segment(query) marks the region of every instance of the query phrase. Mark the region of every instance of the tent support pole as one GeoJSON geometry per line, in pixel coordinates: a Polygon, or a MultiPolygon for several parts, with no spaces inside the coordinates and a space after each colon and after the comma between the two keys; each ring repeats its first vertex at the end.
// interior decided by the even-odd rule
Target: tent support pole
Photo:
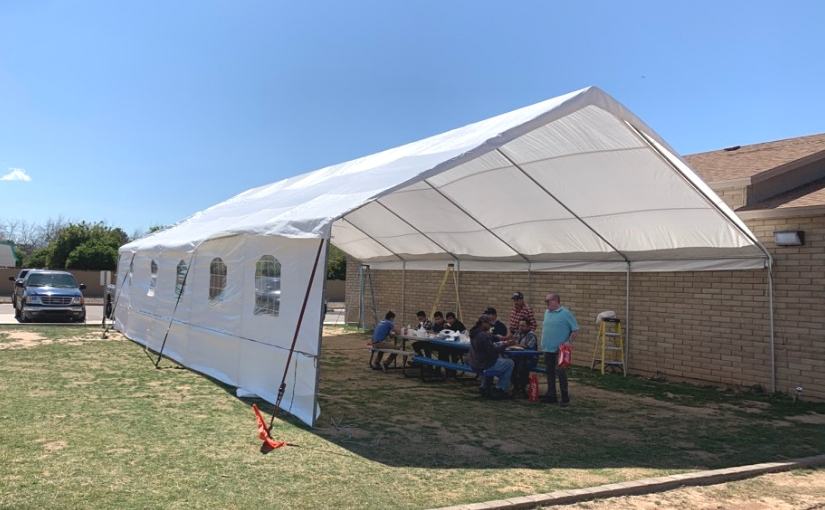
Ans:
{"type": "MultiPolygon", "coordinates": [[[[323,325],[325,319],[326,301],[326,277],[329,273],[329,253],[331,236],[331,232],[328,231],[329,239],[328,237],[324,253],[325,260],[324,267],[324,283],[322,293],[322,302],[324,306],[321,307],[321,325],[318,336],[318,345],[317,349],[318,355],[314,360],[315,368],[315,388],[319,388],[320,376],[320,365],[319,361],[322,357],[323,325]]],[[[313,397],[313,411],[311,415],[311,422],[310,427],[314,428],[316,419],[314,410],[318,408],[318,392],[315,390],[313,397]]]]}
{"type": "MultiPolygon", "coordinates": [[[[120,290],[116,287],[116,294],[114,302],[112,306],[112,328],[114,328],[115,317],[115,313],[119,299],[123,291],[123,287],[125,284],[126,277],[132,272],[133,264],[137,251],[134,251],[130,261],[129,268],[126,272],[121,281],[120,290]]],[[[105,301],[104,299],[103,321],[104,330],[102,336],[103,338],[107,338],[106,336],[110,328],[106,324],[106,312],[105,301]]],[[[104,289],[104,296],[107,290],[104,289]]],[[[147,349],[148,347],[148,339],[147,341],[147,349]]]]}
{"type": "Polygon", "coordinates": [[[771,393],[776,393],[776,367],[775,344],[774,315],[773,289],[772,276],[772,264],[769,263],[767,269],[767,280],[769,300],[769,313],[770,335],[771,374],[771,393]]]}
{"type": "Polygon", "coordinates": [[[401,321],[403,322],[405,315],[406,310],[405,303],[405,291],[406,269],[406,259],[402,263],[402,271],[401,294],[401,321]]]}
{"type": "MultiPolygon", "coordinates": [[[[192,264],[197,248],[201,245],[198,243],[194,248],[182,282],[180,292],[177,297],[162,344],[158,353],[158,357],[155,363],[155,367],[159,369],[159,364],[161,360],[162,356],[174,318],[176,311],[185,291],[185,287],[189,273],[192,268],[192,264]]],[[[148,352],[149,342],[147,337],[146,349],[148,352]]]]}
{"type": "MultiPolygon", "coordinates": [[[[307,303],[310,295],[313,282],[316,274],[318,262],[324,245],[324,239],[321,238],[316,255],[300,312],[291,345],[289,351],[277,397],[267,431],[271,431],[277,410],[279,408],[286,389],[286,379],[291,361],[306,309],[307,303]]],[[[313,409],[313,415],[315,410],[313,409]]]]}
{"type": "Polygon", "coordinates": [[[630,329],[630,308],[629,304],[630,296],[630,285],[631,267],[630,262],[627,263],[626,280],[626,301],[625,305],[626,309],[625,316],[626,318],[624,331],[625,351],[625,357],[623,367],[624,376],[627,375],[629,360],[629,351],[630,329]]]}
{"type": "Polygon", "coordinates": [[[528,274],[527,289],[528,303],[532,295],[532,261],[528,261],[528,274]]]}

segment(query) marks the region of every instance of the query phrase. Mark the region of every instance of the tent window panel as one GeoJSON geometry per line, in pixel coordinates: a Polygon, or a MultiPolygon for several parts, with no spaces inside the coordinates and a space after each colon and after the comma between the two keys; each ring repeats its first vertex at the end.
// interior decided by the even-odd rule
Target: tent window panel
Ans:
{"type": "Polygon", "coordinates": [[[281,277],[281,263],[273,256],[269,255],[265,255],[260,258],[256,264],[255,281],[255,302],[253,314],[258,315],[265,315],[278,316],[279,314],[281,291],[280,287],[281,277]]]}
{"type": "Polygon", "coordinates": [[[227,267],[221,258],[215,258],[211,261],[210,268],[209,293],[209,301],[220,301],[224,290],[227,284],[227,267]]]}
{"type": "Polygon", "coordinates": [[[180,297],[181,293],[182,293],[187,272],[187,267],[186,262],[182,260],[177,264],[176,278],[175,293],[176,297],[180,297]]]}
{"type": "Polygon", "coordinates": [[[155,294],[157,283],[158,264],[152,259],[150,266],[150,279],[149,288],[146,295],[152,298],[155,294]]]}

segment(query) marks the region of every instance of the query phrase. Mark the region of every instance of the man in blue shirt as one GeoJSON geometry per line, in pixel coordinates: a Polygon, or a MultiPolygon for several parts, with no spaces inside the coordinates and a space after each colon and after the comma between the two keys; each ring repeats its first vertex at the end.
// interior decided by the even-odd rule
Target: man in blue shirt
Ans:
{"type": "MultiPolygon", "coordinates": [[[[377,324],[372,337],[372,347],[377,349],[386,348],[391,348],[389,341],[393,336],[400,333],[399,329],[395,326],[393,322],[395,315],[392,311],[388,311],[384,319],[377,324]]],[[[372,368],[377,369],[381,368],[386,372],[389,366],[396,359],[396,354],[390,354],[386,362],[381,363],[384,352],[377,352],[376,363],[372,368]]]]}
{"type": "Polygon", "coordinates": [[[544,352],[544,359],[547,372],[548,389],[546,395],[540,399],[542,403],[558,403],[556,391],[556,377],[558,377],[562,400],[560,405],[565,406],[569,404],[568,382],[565,368],[558,368],[558,352],[561,345],[567,343],[571,344],[578,334],[579,327],[575,318],[569,310],[561,305],[559,293],[551,293],[546,296],[546,308],[542,329],[541,347],[544,352]]]}

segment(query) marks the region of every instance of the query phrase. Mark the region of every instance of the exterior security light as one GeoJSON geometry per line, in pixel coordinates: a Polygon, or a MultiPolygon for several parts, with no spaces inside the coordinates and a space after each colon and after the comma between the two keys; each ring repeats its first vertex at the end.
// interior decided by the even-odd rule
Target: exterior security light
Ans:
{"type": "Polygon", "coordinates": [[[804,244],[804,231],[776,231],[774,234],[775,244],[778,246],[799,246],[804,244]]]}

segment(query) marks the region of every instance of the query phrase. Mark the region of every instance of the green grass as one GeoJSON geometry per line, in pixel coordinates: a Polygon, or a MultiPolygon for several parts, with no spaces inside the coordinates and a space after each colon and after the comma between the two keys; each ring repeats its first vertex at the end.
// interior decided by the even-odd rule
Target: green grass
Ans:
{"type": "MultiPolygon", "coordinates": [[[[234,398],[234,389],[163,360],[159,371],[140,346],[116,336],[104,342],[94,328],[42,328],[15,326],[0,331],[0,508],[323,508],[428,508],[596,485],[665,474],[822,454],[825,444],[825,426],[795,417],[825,415],[825,405],[741,392],[611,376],[576,368],[571,376],[572,407],[565,409],[520,401],[487,401],[479,399],[473,382],[423,383],[415,379],[368,369],[365,334],[325,337],[319,398],[323,414],[314,430],[289,417],[276,418],[272,436],[294,445],[261,456],[250,402],[234,398]],[[22,332],[34,332],[52,342],[33,339],[21,343],[22,332]]],[[[268,404],[257,402],[264,411],[272,411],[268,404]]]]}

